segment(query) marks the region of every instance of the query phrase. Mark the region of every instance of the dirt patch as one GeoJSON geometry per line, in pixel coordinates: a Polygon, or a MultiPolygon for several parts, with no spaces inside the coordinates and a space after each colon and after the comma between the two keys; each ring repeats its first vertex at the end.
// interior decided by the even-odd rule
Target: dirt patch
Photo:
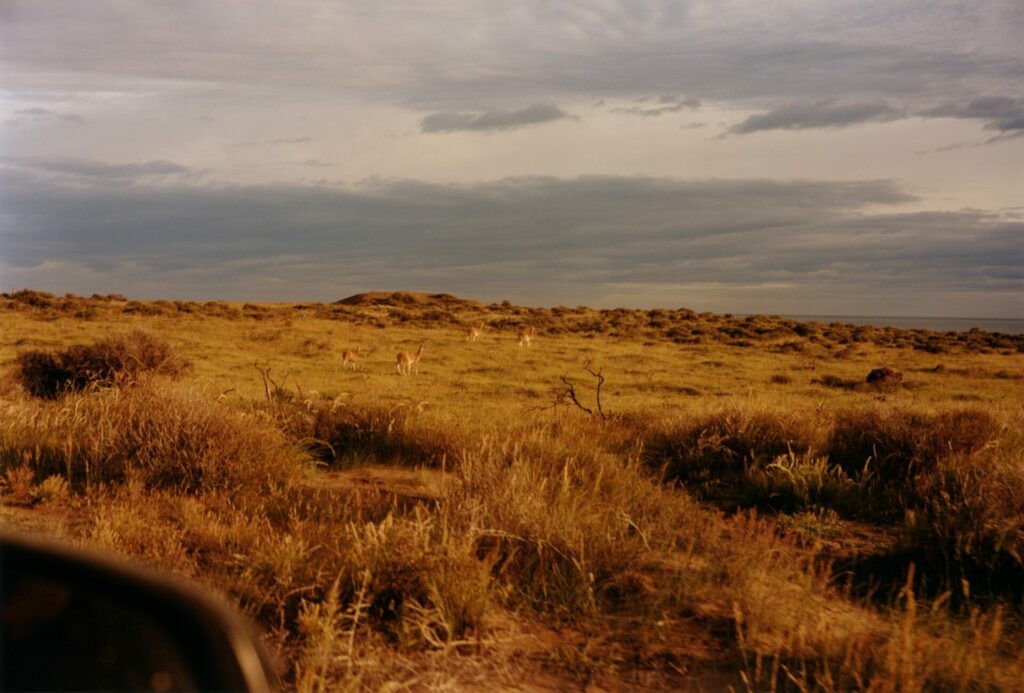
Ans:
{"type": "Polygon", "coordinates": [[[72,528],[80,528],[87,524],[88,520],[84,512],[77,508],[73,508],[64,503],[47,503],[31,506],[6,502],[1,502],[0,507],[0,531],[36,535],[45,537],[64,536],[68,535],[72,528]]]}
{"type": "Polygon", "coordinates": [[[393,498],[397,504],[404,507],[419,504],[433,504],[439,500],[446,486],[457,481],[457,476],[440,470],[423,468],[406,468],[384,465],[369,465],[362,467],[337,471],[326,471],[304,480],[303,486],[313,490],[348,495],[372,493],[393,498]]]}

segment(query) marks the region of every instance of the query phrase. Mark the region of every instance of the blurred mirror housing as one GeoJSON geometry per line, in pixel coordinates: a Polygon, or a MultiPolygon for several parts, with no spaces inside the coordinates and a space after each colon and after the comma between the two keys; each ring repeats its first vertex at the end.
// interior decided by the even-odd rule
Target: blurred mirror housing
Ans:
{"type": "Polygon", "coordinates": [[[35,537],[0,532],[0,614],[2,618],[0,669],[0,690],[60,690],[243,691],[262,692],[275,690],[276,680],[268,657],[242,616],[187,585],[110,558],[35,537]]]}

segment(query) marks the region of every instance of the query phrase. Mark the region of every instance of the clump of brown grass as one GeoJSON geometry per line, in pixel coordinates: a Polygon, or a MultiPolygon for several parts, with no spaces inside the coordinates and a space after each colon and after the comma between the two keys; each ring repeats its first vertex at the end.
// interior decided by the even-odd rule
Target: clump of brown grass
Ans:
{"type": "Polygon", "coordinates": [[[180,388],[166,381],[154,380],[129,389],[112,389],[89,395],[70,395],[58,401],[28,402],[12,409],[0,425],[0,462],[5,467],[28,462],[40,475],[61,474],[76,488],[123,481],[130,472],[139,474],[147,486],[179,488],[186,491],[208,488],[283,483],[301,459],[293,446],[277,430],[194,391],[180,388]]]}
{"type": "Polygon", "coordinates": [[[707,414],[655,431],[645,444],[645,459],[654,466],[664,468],[667,478],[697,485],[723,481],[742,475],[749,464],[762,465],[790,452],[803,452],[820,447],[820,433],[815,419],[795,411],[780,412],[743,408],[729,408],[707,414]]]}
{"type": "Polygon", "coordinates": [[[950,618],[947,592],[931,602],[920,599],[913,590],[915,569],[911,566],[895,602],[885,614],[833,603],[824,608],[803,603],[794,610],[806,616],[786,633],[777,633],[773,639],[766,638],[757,621],[750,622],[741,608],[737,608],[737,638],[743,657],[742,678],[748,690],[893,691],[930,691],[1019,690],[1024,671],[1021,661],[1006,648],[1015,636],[1008,637],[1008,620],[1002,607],[985,610],[973,606],[962,618],[950,618]]]}
{"type": "Polygon", "coordinates": [[[934,414],[903,409],[875,408],[841,410],[835,415],[828,447],[830,459],[849,473],[861,472],[867,464],[872,473],[884,482],[900,482],[908,480],[933,467],[938,458],[955,453],[975,454],[990,444],[999,434],[1000,424],[990,412],[981,408],[962,408],[934,414]]]}
{"type": "Polygon", "coordinates": [[[171,376],[179,375],[188,365],[166,340],[142,331],[134,331],[127,334],[108,337],[90,345],[74,345],[62,351],[52,352],[33,350],[20,353],[17,358],[18,369],[17,376],[21,384],[34,396],[53,399],[69,392],[81,391],[94,386],[120,386],[136,383],[143,375],[153,374],[171,376]]]}
{"type": "Polygon", "coordinates": [[[628,605],[642,613],[655,608],[679,583],[673,578],[654,588],[644,579],[628,579],[657,553],[675,551],[692,552],[701,541],[707,520],[689,497],[660,484],[635,457],[624,460],[592,448],[594,422],[587,421],[555,432],[536,429],[501,441],[489,440],[463,457],[457,470],[463,482],[453,488],[447,500],[450,517],[475,539],[478,554],[493,564],[496,578],[505,589],[512,604],[569,619],[584,619],[628,605]]]}
{"type": "Polygon", "coordinates": [[[277,421],[288,435],[303,442],[314,456],[326,463],[350,464],[359,461],[372,461],[405,465],[441,466],[443,460],[455,460],[465,446],[465,437],[460,429],[441,413],[408,403],[397,403],[391,406],[372,405],[355,405],[323,399],[300,400],[280,398],[276,401],[259,406],[258,410],[277,421]]]}

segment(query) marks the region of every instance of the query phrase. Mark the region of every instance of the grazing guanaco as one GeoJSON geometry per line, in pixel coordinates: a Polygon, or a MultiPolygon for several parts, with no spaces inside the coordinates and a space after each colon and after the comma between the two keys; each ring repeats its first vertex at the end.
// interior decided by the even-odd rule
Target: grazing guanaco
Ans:
{"type": "Polygon", "coordinates": [[[418,364],[422,356],[423,348],[423,344],[421,344],[415,353],[405,352],[405,351],[397,353],[397,369],[400,375],[408,375],[415,370],[418,375],[418,364]]]}
{"type": "Polygon", "coordinates": [[[518,345],[521,349],[524,345],[529,347],[535,332],[534,327],[531,326],[527,328],[519,328],[517,332],[518,341],[518,345]]]}
{"type": "Polygon", "coordinates": [[[464,330],[466,336],[465,341],[468,342],[475,342],[478,337],[483,331],[485,327],[484,322],[480,322],[478,325],[469,327],[464,330]]]}
{"type": "Polygon", "coordinates": [[[350,363],[353,370],[357,370],[357,362],[361,357],[361,347],[357,347],[354,351],[343,351],[342,356],[342,367],[346,368],[350,363]]]}

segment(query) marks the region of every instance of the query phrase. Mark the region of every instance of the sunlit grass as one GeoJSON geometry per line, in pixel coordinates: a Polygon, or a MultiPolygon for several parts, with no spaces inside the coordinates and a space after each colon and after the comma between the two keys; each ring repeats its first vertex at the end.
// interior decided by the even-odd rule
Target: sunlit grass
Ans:
{"type": "Polygon", "coordinates": [[[1020,632],[1024,505],[1024,429],[1019,397],[1024,367],[1019,340],[824,326],[807,329],[775,318],[736,319],[669,311],[539,310],[454,303],[355,307],[150,303],[31,295],[0,300],[4,329],[0,334],[0,456],[5,514],[189,577],[224,595],[257,619],[285,663],[288,686],[301,690],[374,689],[386,684],[446,686],[517,683],[543,670],[563,685],[644,681],[651,687],[679,686],[693,676],[710,687],[907,690],[1012,688],[1022,677],[1020,632]],[[174,383],[165,376],[135,378],[49,400],[33,399],[14,382],[19,352],[90,344],[140,328],[192,364],[174,383]],[[889,393],[861,386],[869,370],[885,365],[904,372],[903,386],[889,393]],[[394,354],[425,344],[419,375],[399,376],[394,354]],[[360,347],[364,353],[355,371],[341,368],[341,351],[360,347]],[[533,346],[518,348],[514,328],[537,325],[533,346]],[[463,325],[490,323],[476,342],[466,344],[463,325]]]}

